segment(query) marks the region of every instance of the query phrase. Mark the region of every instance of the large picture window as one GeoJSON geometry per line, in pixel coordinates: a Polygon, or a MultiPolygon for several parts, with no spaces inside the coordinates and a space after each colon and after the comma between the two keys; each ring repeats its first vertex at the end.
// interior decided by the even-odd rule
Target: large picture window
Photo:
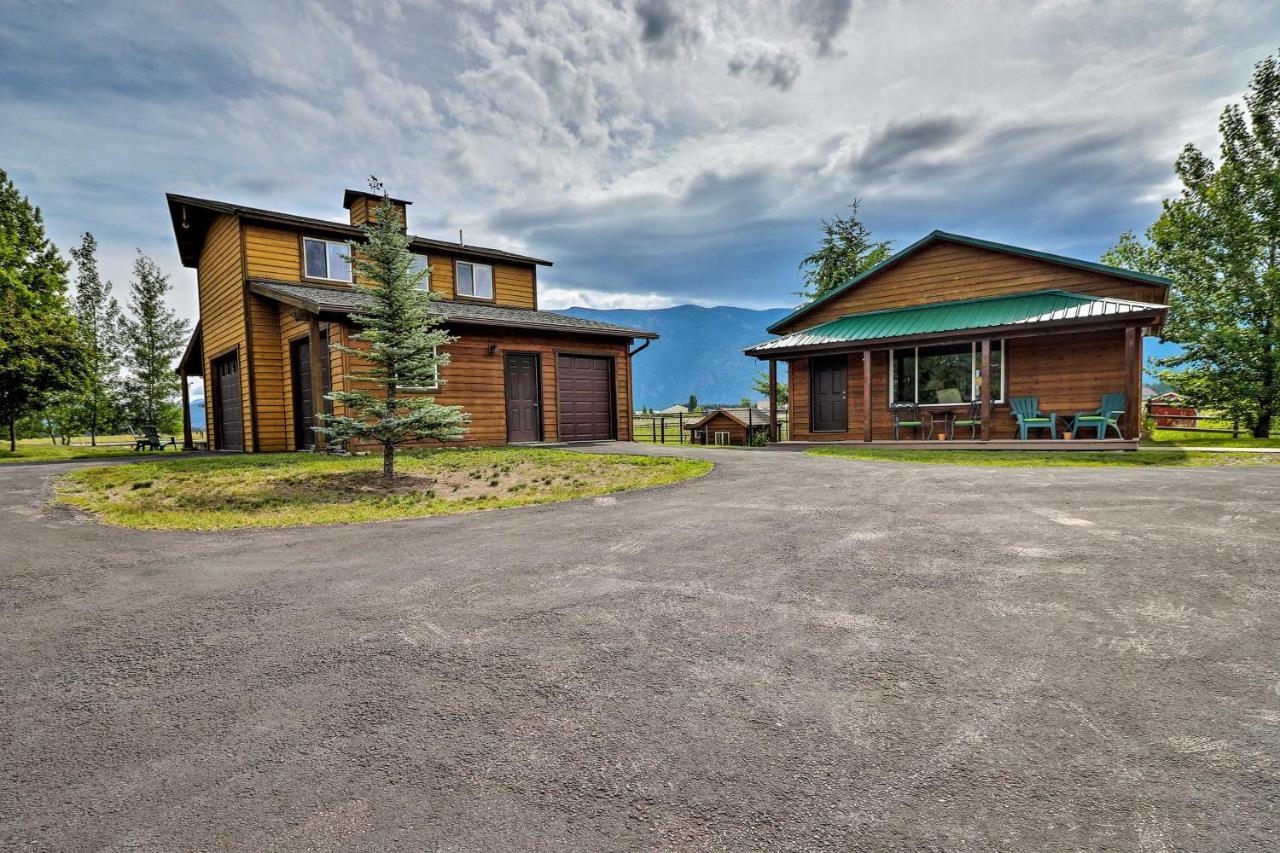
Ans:
{"type": "Polygon", "coordinates": [[[349,243],[312,238],[303,238],[304,274],[309,278],[348,282],[352,282],[351,266],[346,257],[351,253],[349,243]]]}
{"type": "MultiPolygon", "coordinates": [[[[890,403],[913,402],[923,405],[958,405],[980,398],[981,381],[981,344],[975,342],[897,349],[890,351],[890,403]]],[[[1004,402],[1004,340],[991,342],[992,402],[1004,402]]]]}

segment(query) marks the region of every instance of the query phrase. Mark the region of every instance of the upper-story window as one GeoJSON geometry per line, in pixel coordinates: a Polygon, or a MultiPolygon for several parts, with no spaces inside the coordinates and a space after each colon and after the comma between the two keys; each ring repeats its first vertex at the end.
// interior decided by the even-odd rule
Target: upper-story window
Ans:
{"type": "Polygon", "coordinates": [[[303,238],[304,270],[305,276],[309,278],[348,282],[352,281],[351,265],[345,256],[350,255],[350,247],[348,243],[340,241],[334,241],[312,238],[303,238]]]}
{"type": "MultiPolygon", "coordinates": [[[[412,262],[410,266],[410,273],[414,274],[429,270],[428,256],[414,253],[412,262]]],[[[419,290],[426,291],[430,290],[430,275],[428,274],[419,281],[417,286],[419,290]]]]}
{"type": "Polygon", "coordinates": [[[493,299],[494,295],[493,284],[493,266],[468,262],[458,261],[456,265],[456,280],[455,291],[458,296],[485,299],[493,299]]]}

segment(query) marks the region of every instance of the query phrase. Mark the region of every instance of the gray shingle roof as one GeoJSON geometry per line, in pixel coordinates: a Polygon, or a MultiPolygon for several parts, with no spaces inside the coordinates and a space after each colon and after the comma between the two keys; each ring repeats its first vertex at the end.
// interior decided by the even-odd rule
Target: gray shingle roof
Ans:
{"type": "MultiPolygon", "coordinates": [[[[465,324],[499,326],[624,337],[656,339],[658,335],[653,332],[569,316],[552,312],[499,306],[486,303],[437,299],[432,301],[431,310],[443,316],[445,320],[465,324]]],[[[369,305],[369,297],[363,292],[355,289],[317,286],[264,279],[249,279],[250,289],[254,292],[278,301],[314,312],[345,313],[361,310],[369,305]]]]}

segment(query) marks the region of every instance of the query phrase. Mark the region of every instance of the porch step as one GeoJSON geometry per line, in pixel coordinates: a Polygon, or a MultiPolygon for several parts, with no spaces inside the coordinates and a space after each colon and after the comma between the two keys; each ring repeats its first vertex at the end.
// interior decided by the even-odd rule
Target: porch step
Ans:
{"type": "Polygon", "coordinates": [[[767,447],[779,450],[803,450],[821,447],[872,447],[929,450],[934,451],[963,450],[1022,451],[1059,451],[1070,452],[1093,451],[1133,451],[1138,449],[1138,439],[1030,439],[1025,441],[1014,439],[999,439],[985,442],[972,440],[929,441],[925,440],[875,440],[868,442],[859,440],[839,441],[794,441],[770,442],[767,447]]]}

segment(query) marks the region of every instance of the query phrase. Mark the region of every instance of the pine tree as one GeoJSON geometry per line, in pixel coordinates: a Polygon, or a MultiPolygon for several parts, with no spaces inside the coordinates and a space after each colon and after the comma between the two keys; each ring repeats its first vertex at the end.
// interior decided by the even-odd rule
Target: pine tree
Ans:
{"type": "Polygon", "coordinates": [[[76,388],[84,374],[85,360],[74,319],[67,302],[67,265],[45,234],[41,213],[19,191],[4,171],[0,169],[0,421],[8,425],[11,452],[16,450],[16,422],[43,406],[53,395],[76,388]]]}
{"type": "Polygon", "coordinates": [[[699,403],[696,394],[691,393],[687,402],[686,407],[689,412],[697,411],[699,407],[699,403]]]}
{"type": "Polygon", "coordinates": [[[158,265],[139,250],[134,263],[128,319],[124,322],[128,341],[124,360],[129,372],[124,382],[126,405],[134,426],[153,425],[162,430],[175,430],[180,412],[177,397],[180,390],[180,380],[173,368],[187,337],[187,324],[165,305],[165,295],[170,288],[168,276],[162,273],[158,265]]]}
{"type": "Polygon", "coordinates": [[[860,200],[856,199],[850,204],[850,213],[847,217],[837,216],[832,220],[822,220],[823,235],[818,249],[803,259],[800,264],[806,287],[795,294],[808,301],[822,297],[841,286],[851,279],[892,256],[891,241],[873,241],[869,228],[858,219],[860,200]]]}
{"type": "Polygon", "coordinates": [[[103,426],[111,421],[116,407],[115,396],[119,389],[119,369],[123,346],[123,315],[118,302],[111,293],[111,283],[101,280],[97,263],[97,241],[91,233],[85,232],[80,247],[70,250],[77,268],[76,289],[73,308],[87,356],[87,370],[83,386],[75,395],[75,418],[89,434],[91,444],[96,446],[96,438],[103,426]]]}
{"type": "Polygon", "coordinates": [[[1221,153],[1217,163],[1193,145],[1186,145],[1174,168],[1184,188],[1177,197],[1165,201],[1159,219],[1147,230],[1145,242],[1128,231],[1104,258],[1105,262],[1171,277],[1170,312],[1160,336],[1183,347],[1180,355],[1156,360],[1162,379],[1199,406],[1216,408],[1251,425],[1255,437],[1266,438],[1280,412],[1280,57],[1269,57],[1256,65],[1243,108],[1233,103],[1220,116],[1221,153]]]}
{"type": "Polygon", "coordinates": [[[326,397],[343,406],[348,415],[323,417],[318,431],[333,441],[366,440],[383,445],[383,476],[387,481],[394,480],[394,455],[397,445],[416,440],[454,441],[464,437],[469,416],[461,407],[437,404],[432,396],[415,393],[414,389],[440,387],[439,371],[450,359],[438,349],[456,340],[440,327],[441,318],[430,311],[430,301],[438,297],[425,286],[430,271],[413,269],[413,255],[408,250],[409,242],[391,202],[384,197],[372,221],[363,228],[365,240],[352,255],[355,286],[368,296],[369,307],[351,319],[362,328],[351,339],[368,346],[358,348],[335,344],[334,349],[351,354],[368,366],[344,377],[349,390],[332,392],[326,397]]]}

